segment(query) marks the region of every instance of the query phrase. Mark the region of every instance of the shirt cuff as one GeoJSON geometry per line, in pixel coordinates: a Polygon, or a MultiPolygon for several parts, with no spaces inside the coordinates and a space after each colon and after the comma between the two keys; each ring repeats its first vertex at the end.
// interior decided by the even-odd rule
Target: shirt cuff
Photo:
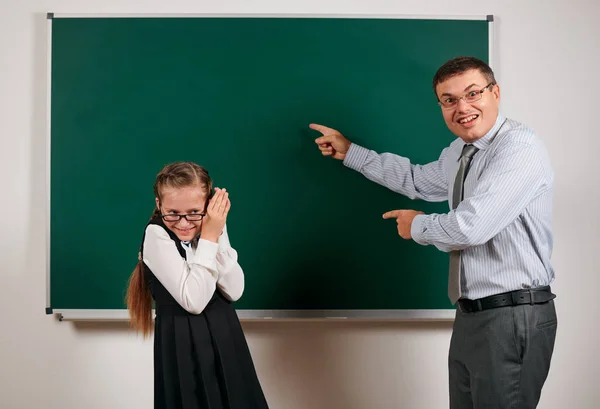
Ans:
{"type": "Polygon", "coordinates": [[[217,251],[219,246],[218,244],[204,239],[199,239],[197,247],[195,251],[191,252],[190,256],[187,261],[189,263],[198,264],[204,266],[211,266],[215,262],[216,256],[217,251]]]}
{"type": "Polygon", "coordinates": [[[367,157],[369,150],[361,146],[352,143],[343,161],[343,164],[351,169],[355,170],[360,172],[367,157]]]}
{"type": "Polygon", "coordinates": [[[412,222],[411,227],[411,235],[413,240],[419,244],[424,245],[430,244],[425,240],[424,234],[426,230],[426,226],[425,224],[426,220],[426,216],[420,214],[415,216],[412,222]]]}
{"type": "Polygon", "coordinates": [[[222,233],[219,237],[218,240],[218,248],[220,253],[225,252],[231,248],[231,246],[226,228],[225,226],[222,233]]]}

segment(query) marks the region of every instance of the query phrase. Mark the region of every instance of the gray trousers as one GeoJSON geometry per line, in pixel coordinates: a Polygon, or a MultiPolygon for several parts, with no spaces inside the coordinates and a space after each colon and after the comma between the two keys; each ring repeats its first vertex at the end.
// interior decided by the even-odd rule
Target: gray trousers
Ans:
{"type": "Polygon", "coordinates": [[[537,406],[543,385],[548,374],[556,336],[557,322],[554,300],[543,304],[514,306],[491,309],[472,313],[457,311],[450,345],[449,362],[450,409],[533,409],[537,406]]]}

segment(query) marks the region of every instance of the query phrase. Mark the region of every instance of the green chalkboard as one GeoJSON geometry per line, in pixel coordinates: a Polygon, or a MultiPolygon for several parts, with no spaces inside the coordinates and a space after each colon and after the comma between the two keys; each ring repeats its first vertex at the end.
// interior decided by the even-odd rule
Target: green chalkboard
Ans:
{"type": "Polygon", "coordinates": [[[322,157],[313,140],[319,135],[307,127],[312,121],[336,128],[354,142],[381,152],[388,151],[408,156],[416,163],[432,162],[453,138],[444,123],[431,88],[431,80],[439,65],[458,55],[472,55],[489,62],[489,21],[483,20],[351,18],[258,18],[226,17],[56,18],[51,19],[50,232],[49,307],[58,310],[122,310],[127,280],[135,264],[143,230],[155,204],[151,186],[160,167],[175,160],[193,160],[207,167],[217,186],[229,189],[233,203],[227,226],[246,276],[246,291],[236,304],[237,310],[306,312],[328,310],[381,311],[450,310],[447,289],[448,256],[431,246],[425,247],[398,237],[395,222],[380,217],[387,210],[409,208],[432,212],[447,212],[447,203],[428,203],[410,200],[373,183],[334,160],[322,157]]]}

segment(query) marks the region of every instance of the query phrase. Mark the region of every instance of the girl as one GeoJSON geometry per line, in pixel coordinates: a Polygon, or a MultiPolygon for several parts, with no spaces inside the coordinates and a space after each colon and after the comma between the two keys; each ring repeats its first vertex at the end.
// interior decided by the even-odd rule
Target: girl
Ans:
{"type": "Polygon", "coordinates": [[[206,170],[197,164],[189,162],[176,162],[163,168],[157,177],[154,186],[156,208],[152,218],[146,227],[138,263],[131,277],[126,298],[132,325],[146,337],[151,333],[152,322],[151,311],[154,298],[156,311],[154,345],[154,409],[268,409],[238,317],[231,303],[241,297],[244,287],[244,274],[237,260],[237,252],[231,247],[227,233],[226,220],[230,207],[230,201],[226,190],[216,188],[212,196],[212,182],[206,170]]]}

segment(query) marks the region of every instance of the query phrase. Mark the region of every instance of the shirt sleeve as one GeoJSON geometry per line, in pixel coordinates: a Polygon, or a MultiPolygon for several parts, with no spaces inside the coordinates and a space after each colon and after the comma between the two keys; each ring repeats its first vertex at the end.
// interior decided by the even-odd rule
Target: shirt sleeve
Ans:
{"type": "Polygon", "coordinates": [[[185,246],[187,260],[180,255],[175,243],[170,237],[165,229],[157,225],[148,225],[143,246],[143,261],[172,296],[185,310],[193,314],[200,314],[211,299],[216,287],[218,276],[216,257],[219,244],[200,239],[195,251],[185,246]]]}
{"type": "Polygon", "coordinates": [[[535,197],[551,188],[552,173],[545,158],[540,155],[540,151],[533,145],[521,142],[509,143],[494,155],[480,176],[473,194],[461,202],[456,209],[444,214],[417,215],[411,224],[411,232],[414,241],[424,245],[431,244],[443,251],[459,250],[485,243],[517,219],[535,197]]]}
{"type": "Polygon", "coordinates": [[[243,294],[245,284],[243,271],[238,262],[238,255],[235,249],[231,247],[226,225],[221,235],[218,240],[218,250],[216,255],[216,259],[218,275],[218,279],[217,284],[223,295],[231,301],[237,301],[243,294]]]}
{"type": "Polygon", "coordinates": [[[366,178],[391,190],[413,199],[419,199],[432,202],[446,201],[448,197],[448,183],[444,169],[444,163],[449,148],[443,150],[438,160],[424,165],[411,164],[408,158],[389,153],[381,154],[352,143],[344,159],[344,165],[363,174],[366,178]]]}

